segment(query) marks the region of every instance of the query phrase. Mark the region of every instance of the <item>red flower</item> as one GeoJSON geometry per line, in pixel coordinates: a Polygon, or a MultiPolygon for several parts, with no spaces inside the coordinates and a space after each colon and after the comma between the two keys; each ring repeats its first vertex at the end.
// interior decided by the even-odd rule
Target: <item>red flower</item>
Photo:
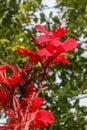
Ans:
{"type": "Polygon", "coordinates": [[[48,125],[48,123],[52,123],[54,122],[54,118],[51,112],[49,112],[43,109],[41,110],[39,110],[39,108],[43,103],[43,102],[42,98],[38,97],[34,97],[36,98],[32,99],[32,102],[31,100],[27,98],[27,100],[22,100],[24,101],[23,102],[25,101],[25,104],[27,104],[23,106],[22,104],[21,106],[22,102],[21,103],[18,100],[14,95],[13,97],[13,109],[14,110],[10,109],[5,112],[8,116],[9,120],[8,124],[1,126],[0,125],[0,130],[8,130],[6,129],[13,130],[27,130],[29,128],[46,128],[48,125]]]}
{"type": "Polygon", "coordinates": [[[22,55],[27,56],[28,56],[31,63],[35,63],[39,61],[40,59],[40,58],[35,50],[29,50],[21,48],[17,48],[14,52],[17,52],[22,55]]]}
{"type": "Polygon", "coordinates": [[[17,78],[17,73],[16,69],[13,65],[9,64],[4,65],[0,66],[0,81],[5,87],[9,88],[9,87],[11,84],[12,83],[11,80],[14,79],[13,82],[15,85],[14,81],[15,83],[15,78],[17,78]],[[12,75],[7,77],[6,74],[6,70],[7,68],[11,69],[13,73],[12,75]],[[10,82],[10,83],[9,84],[9,82],[10,82]]]}
{"type": "Polygon", "coordinates": [[[62,56],[62,53],[73,50],[77,45],[76,40],[72,38],[68,38],[68,39],[63,42],[63,43],[58,40],[54,40],[50,42],[48,42],[46,47],[39,50],[38,54],[40,54],[38,55],[42,57],[45,56],[46,58],[46,64],[47,62],[46,66],[50,65],[51,64],[57,64],[61,62],[66,63],[64,64],[69,64],[69,61],[68,61],[66,56],[62,56]]]}
{"type": "Polygon", "coordinates": [[[2,105],[2,106],[7,107],[9,107],[10,106],[12,102],[12,98],[15,90],[16,84],[17,82],[21,82],[22,80],[21,75],[19,74],[17,74],[16,68],[12,65],[8,64],[10,65],[7,64],[5,65],[0,66],[0,82],[2,85],[0,88],[0,101],[2,105]],[[7,76],[6,73],[6,69],[11,69],[12,73],[13,71],[12,75],[7,76]]]}
{"type": "Polygon", "coordinates": [[[43,110],[39,110],[38,113],[37,113],[35,118],[33,122],[31,123],[30,128],[46,128],[48,125],[48,123],[52,123],[50,124],[54,123],[54,118],[51,112],[45,111],[47,110],[41,109],[43,110]]]}
{"type": "Polygon", "coordinates": [[[13,52],[17,52],[21,54],[21,55],[28,56],[30,53],[30,51],[26,49],[20,48],[19,48],[13,52]]]}
{"type": "Polygon", "coordinates": [[[39,110],[39,108],[43,103],[43,102],[42,98],[38,97],[35,97],[31,102],[31,112],[32,110],[31,117],[31,121],[30,128],[46,128],[48,125],[48,123],[54,123],[54,118],[51,112],[49,112],[43,109],[41,110],[39,110]]]}
{"type": "Polygon", "coordinates": [[[24,68],[21,68],[17,66],[18,72],[14,66],[6,64],[7,65],[2,65],[0,68],[0,85],[1,83],[0,92],[0,110],[4,106],[5,113],[7,116],[8,121],[6,125],[0,126],[0,130],[24,130],[40,128],[46,128],[49,124],[54,123],[54,118],[51,112],[47,111],[48,110],[41,109],[41,107],[44,103],[42,98],[37,96],[41,90],[45,90],[47,88],[43,83],[44,78],[47,74],[48,73],[46,67],[47,67],[52,64],[58,64],[61,62],[66,63],[64,64],[69,64],[69,62],[66,57],[65,52],[67,52],[73,50],[77,45],[76,40],[73,38],[69,38],[62,42],[58,39],[63,36],[67,31],[66,29],[60,26],[55,30],[50,31],[49,33],[44,27],[40,25],[36,25],[35,28],[42,32],[44,34],[41,34],[37,40],[33,34],[32,36],[34,44],[35,42],[36,50],[31,50],[20,48],[16,49],[15,52],[17,52],[24,56],[27,56],[29,59],[29,66],[27,63],[24,68]],[[39,70],[33,65],[39,61],[43,68],[39,70]],[[36,76],[36,83],[39,87],[35,90],[33,81],[35,81],[32,76],[36,76]],[[6,69],[10,69],[13,73],[10,75],[6,75],[6,69]],[[17,91],[20,92],[18,99],[14,96],[17,91]],[[18,89],[15,88],[17,87],[18,89]]]}
{"type": "Polygon", "coordinates": [[[9,83],[8,82],[5,71],[7,68],[10,68],[15,76],[16,72],[16,71],[15,67],[9,64],[7,64],[5,65],[0,66],[0,82],[4,84],[2,85],[5,85],[7,87],[9,83]]]}
{"type": "Polygon", "coordinates": [[[21,117],[20,119],[21,116],[20,111],[20,105],[18,101],[14,96],[13,98],[13,110],[11,109],[7,110],[5,113],[8,115],[9,121],[8,123],[2,126],[0,126],[0,130],[8,130],[6,129],[11,130],[19,130],[20,129],[20,125],[21,119],[20,121],[21,117]]]}
{"type": "MultiPolygon", "coordinates": [[[[36,50],[30,50],[19,48],[16,50],[14,51],[17,52],[25,56],[28,56],[29,57],[29,61],[32,63],[40,62],[42,66],[42,67],[46,67],[50,65],[51,64],[57,64],[61,62],[66,63],[64,64],[69,64],[69,62],[66,57],[67,56],[62,56],[62,53],[66,53],[65,52],[73,50],[75,47],[76,49],[77,44],[75,39],[73,38],[69,38],[63,42],[62,42],[59,40],[57,39],[63,36],[67,31],[66,29],[60,26],[59,26],[57,30],[53,30],[50,32],[49,32],[41,25],[37,25],[34,27],[43,33],[44,34],[39,36],[37,44],[35,43],[35,44],[37,48],[36,49],[38,50],[34,51],[36,50]]],[[[36,42],[36,40],[34,41],[36,42]]]]}
{"type": "Polygon", "coordinates": [[[67,30],[59,25],[58,29],[57,30],[53,30],[50,32],[49,32],[41,25],[36,25],[35,28],[42,32],[43,34],[44,32],[44,35],[40,35],[38,39],[38,42],[41,43],[50,41],[61,37],[67,32],[67,30]]]}
{"type": "Polygon", "coordinates": [[[39,108],[43,103],[43,102],[42,98],[38,97],[36,97],[32,100],[31,105],[31,111],[36,111],[38,108],[39,110],[39,108]]]}

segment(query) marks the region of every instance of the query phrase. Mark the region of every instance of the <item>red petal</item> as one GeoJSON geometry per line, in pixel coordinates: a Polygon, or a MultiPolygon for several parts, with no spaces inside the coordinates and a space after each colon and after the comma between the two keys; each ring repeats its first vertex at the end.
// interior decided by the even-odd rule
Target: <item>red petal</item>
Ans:
{"type": "Polygon", "coordinates": [[[21,48],[16,49],[14,52],[16,52],[20,53],[20,54],[25,56],[29,56],[30,52],[29,50],[21,48]]]}
{"type": "Polygon", "coordinates": [[[8,80],[9,84],[13,86],[16,85],[17,82],[22,82],[22,78],[20,74],[16,75],[12,75],[8,77],[8,80]]]}
{"type": "Polygon", "coordinates": [[[1,72],[5,70],[6,68],[10,68],[13,72],[14,74],[18,73],[16,71],[16,69],[13,65],[9,64],[5,64],[5,65],[0,66],[0,70],[1,72]]]}
{"type": "Polygon", "coordinates": [[[0,73],[0,82],[6,86],[4,87],[8,87],[8,82],[6,78],[7,77],[4,77],[3,73],[0,73]]]}
{"type": "Polygon", "coordinates": [[[39,56],[35,51],[31,51],[30,58],[29,59],[31,63],[35,63],[39,61],[40,61],[40,57],[39,56]]]}
{"type": "Polygon", "coordinates": [[[0,71],[2,71],[6,69],[7,68],[7,64],[0,66],[0,71]]]}
{"type": "Polygon", "coordinates": [[[38,54],[40,57],[44,56],[48,57],[53,55],[45,48],[41,49],[38,53],[38,54]]]}
{"type": "Polygon", "coordinates": [[[54,118],[51,112],[49,112],[46,110],[43,109],[39,111],[37,117],[38,115],[37,119],[45,122],[52,123],[54,122],[54,118]]]}
{"type": "Polygon", "coordinates": [[[38,97],[35,97],[32,101],[32,107],[36,109],[38,109],[43,103],[43,102],[42,98],[38,97]]]}
{"type": "Polygon", "coordinates": [[[7,87],[9,83],[8,84],[7,78],[4,72],[5,69],[10,68],[12,71],[14,76],[15,75],[17,74],[16,68],[12,65],[10,64],[8,64],[0,66],[0,82],[6,86],[7,87]]]}
{"type": "Polygon", "coordinates": [[[49,32],[41,25],[36,25],[35,28],[47,35],[48,35],[49,32]]]}
{"type": "Polygon", "coordinates": [[[65,64],[70,64],[70,63],[66,57],[67,56],[57,56],[55,60],[54,59],[53,64],[57,64],[61,62],[63,62],[65,64]]]}
{"type": "Polygon", "coordinates": [[[57,52],[57,51],[60,47],[63,48],[62,45],[62,43],[58,40],[54,40],[48,43],[46,48],[49,52],[53,53],[53,54],[57,52]]]}
{"type": "Polygon", "coordinates": [[[63,36],[67,31],[63,26],[62,28],[60,24],[57,30],[52,30],[52,34],[54,38],[59,38],[63,36]]]}
{"type": "Polygon", "coordinates": [[[75,39],[73,38],[69,38],[63,42],[64,46],[63,44],[65,51],[70,51],[77,47],[77,43],[75,39]]]}
{"type": "Polygon", "coordinates": [[[41,109],[43,110],[40,110],[37,114],[35,119],[30,126],[30,128],[46,128],[48,125],[48,123],[54,123],[54,118],[51,112],[45,111],[47,110],[41,109]]]}
{"type": "Polygon", "coordinates": [[[13,126],[14,128],[13,124],[7,124],[3,126],[0,126],[0,130],[13,130],[13,126]]]}
{"type": "Polygon", "coordinates": [[[36,119],[40,124],[39,124],[41,128],[46,128],[49,122],[50,123],[54,123],[54,118],[51,112],[46,111],[46,110],[43,109],[41,110],[37,113],[36,119]],[[39,121],[40,121],[41,122],[39,122],[39,121]]]}
{"type": "Polygon", "coordinates": [[[47,42],[51,40],[44,35],[40,35],[42,36],[39,36],[38,41],[40,43],[47,42]]]}
{"type": "Polygon", "coordinates": [[[4,88],[0,87],[0,100],[2,104],[2,105],[6,105],[6,104],[8,101],[8,95],[5,91],[4,88]]]}
{"type": "Polygon", "coordinates": [[[14,117],[14,111],[10,109],[10,110],[5,111],[6,114],[11,117],[14,117]]]}

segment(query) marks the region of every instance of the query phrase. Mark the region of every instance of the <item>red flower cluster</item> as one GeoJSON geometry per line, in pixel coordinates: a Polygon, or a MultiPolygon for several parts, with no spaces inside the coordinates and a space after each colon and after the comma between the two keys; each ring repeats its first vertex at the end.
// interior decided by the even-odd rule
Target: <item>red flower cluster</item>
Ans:
{"type": "Polygon", "coordinates": [[[49,123],[54,123],[54,118],[51,112],[48,111],[40,108],[43,103],[43,102],[42,98],[38,96],[41,91],[47,89],[47,88],[43,83],[43,81],[45,77],[48,73],[48,71],[47,67],[52,64],[57,64],[61,62],[65,63],[66,64],[70,64],[65,55],[65,52],[70,51],[76,47],[77,45],[76,40],[72,38],[69,38],[63,42],[62,42],[58,39],[63,36],[67,31],[66,29],[59,26],[57,30],[52,30],[54,31],[48,32],[43,26],[39,25],[37,25],[34,27],[43,33],[36,39],[34,35],[32,35],[33,41],[34,42],[36,46],[36,50],[29,50],[21,48],[16,49],[15,52],[17,52],[25,56],[29,56],[29,65],[27,64],[23,67],[25,68],[20,68],[18,65],[17,68],[12,65],[8,64],[0,66],[0,110],[4,109],[7,116],[8,123],[4,125],[0,126],[0,130],[26,130],[36,128],[45,128],[47,127],[49,123]],[[40,62],[42,66],[42,69],[35,71],[35,64],[36,62],[40,62]],[[32,79],[34,79],[34,75],[36,75],[38,80],[37,85],[37,87],[35,87],[36,82],[32,79]],[[8,68],[12,71],[11,75],[7,73],[8,68]]]}
{"type": "Polygon", "coordinates": [[[37,48],[35,49],[37,50],[29,50],[21,48],[18,48],[18,49],[14,51],[17,52],[25,56],[28,56],[29,57],[29,61],[32,63],[40,62],[43,68],[44,66],[45,68],[51,64],[57,64],[61,62],[66,63],[64,64],[69,64],[69,62],[64,54],[65,52],[73,50],[75,47],[76,49],[77,44],[75,39],[73,38],[69,38],[63,42],[62,42],[58,39],[63,36],[67,31],[66,29],[60,26],[59,26],[57,30],[53,30],[52,32],[48,32],[44,27],[40,25],[36,25],[35,28],[42,32],[43,34],[38,37],[38,39],[35,38],[33,34],[33,36],[34,42],[37,48]]]}
{"type": "Polygon", "coordinates": [[[31,101],[28,98],[24,99],[23,99],[22,103],[19,103],[16,97],[14,95],[13,97],[13,109],[10,109],[5,112],[9,117],[9,123],[4,126],[0,126],[0,129],[3,130],[8,130],[6,129],[13,130],[28,130],[30,128],[46,128],[48,125],[48,123],[53,123],[54,121],[54,119],[51,113],[52,112],[49,112],[43,109],[39,110],[39,108],[43,103],[43,102],[42,98],[38,97],[33,98],[31,101]]]}
{"type": "Polygon", "coordinates": [[[53,123],[54,121],[53,115],[49,112],[43,109],[39,109],[39,108],[43,103],[43,99],[37,96],[36,97],[38,91],[36,91],[34,87],[34,83],[32,81],[31,77],[32,75],[30,74],[32,70],[33,71],[28,65],[24,65],[26,66],[22,69],[20,67],[18,72],[17,72],[15,67],[7,64],[8,65],[4,65],[0,66],[0,84],[2,85],[0,88],[0,109],[5,109],[5,112],[8,116],[8,121],[9,123],[3,126],[0,126],[0,129],[3,130],[8,130],[6,129],[13,130],[27,130],[30,128],[44,128],[48,126],[48,123],[53,123]],[[7,76],[6,73],[6,69],[11,69],[13,73],[12,74],[12,75],[7,76]],[[19,91],[16,89],[19,89],[21,95],[20,96],[18,99],[14,96],[18,93],[15,91],[19,91]]]}

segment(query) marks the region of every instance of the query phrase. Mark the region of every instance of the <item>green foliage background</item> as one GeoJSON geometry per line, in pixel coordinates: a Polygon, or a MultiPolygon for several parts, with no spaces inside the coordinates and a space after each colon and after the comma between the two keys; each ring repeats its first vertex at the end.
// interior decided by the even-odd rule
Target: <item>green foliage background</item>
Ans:
{"type": "MultiPolygon", "coordinates": [[[[46,101],[47,110],[48,109],[50,109],[54,115],[55,119],[55,123],[47,128],[47,130],[86,130],[87,124],[87,107],[85,106],[81,106],[79,105],[80,97],[77,96],[82,93],[83,98],[86,98],[85,94],[87,93],[87,53],[85,53],[87,50],[87,0],[53,0],[55,1],[55,5],[50,7],[42,3],[46,0],[7,0],[0,0],[0,64],[8,63],[11,64],[15,64],[13,65],[19,64],[21,67],[26,60],[25,58],[13,52],[17,47],[29,48],[29,49],[34,47],[32,42],[31,39],[31,33],[36,34],[36,30],[34,29],[34,25],[38,23],[44,25],[49,31],[56,28],[58,24],[64,24],[65,26],[69,31],[61,40],[63,40],[69,37],[73,37],[77,39],[78,43],[78,48],[71,52],[67,53],[68,59],[70,59],[71,64],[67,66],[63,64],[60,64],[56,66],[51,66],[52,74],[47,77],[46,80],[47,85],[49,89],[49,92],[42,93],[43,96],[46,101]],[[46,9],[51,10],[52,7],[55,11],[50,11],[49,15],[47,16],[45,12],[46,9]],[[55,81],[56,77],[60,77],[61,81],[60,83],[55,83],[55,81]],[[54,16],[54,12],[56,12],[55,14],[54,16]]],[[[51,0],[49,0],[50,3],[51,0]]]]}

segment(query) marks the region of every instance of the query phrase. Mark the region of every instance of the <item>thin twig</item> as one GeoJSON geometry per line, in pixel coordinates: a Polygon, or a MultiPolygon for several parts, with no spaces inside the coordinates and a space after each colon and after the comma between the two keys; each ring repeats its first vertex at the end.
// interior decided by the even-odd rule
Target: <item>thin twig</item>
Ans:
{"type": "Polygon", "coordinates": [[[6,64],[8,63],[4,62],[0,57],[0,61],[2,64],[6,64]]]}

